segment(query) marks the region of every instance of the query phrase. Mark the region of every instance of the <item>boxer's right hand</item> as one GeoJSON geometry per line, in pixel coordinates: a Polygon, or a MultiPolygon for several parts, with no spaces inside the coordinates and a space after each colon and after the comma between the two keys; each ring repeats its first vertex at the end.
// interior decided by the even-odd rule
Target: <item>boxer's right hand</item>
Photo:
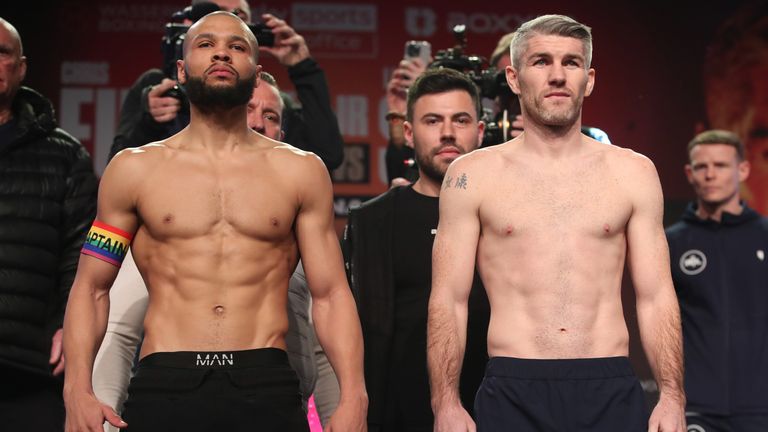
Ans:
{"type": "Polygon", "coordinates": [[[71,396],[66,398],[66,413],[65,432],[103,432],[103,425],[105,421],[118,428],[124,428],[128,426],[112,408],[107,405],[102,403],[92,394],[83,393],[76,396],[71,396]]]}
{"type": "Polygon", "coordinates": [[[153,86],[147,94],[148,101],[147,102],[148,109],[151,115],[156,122],[161,123],[169,122],[175,118],[181,107],[181,103],[178,98],[170,97],[163,97],[162,95],[176,85],[176,81],[165,78],[157,85],[153,86]]]}
{"type": "Polygon", "coordinates": [[[434,432],[476,432],[476,425],[465,409],[459,404],[453,404],[440,409],[435,414],[434,432]]]}

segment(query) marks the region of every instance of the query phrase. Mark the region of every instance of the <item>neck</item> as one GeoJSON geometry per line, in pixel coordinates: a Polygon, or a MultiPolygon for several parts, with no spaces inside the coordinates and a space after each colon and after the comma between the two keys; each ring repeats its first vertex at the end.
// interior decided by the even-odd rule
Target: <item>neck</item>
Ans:
{"type": "Polygon", "coordinates": [[[552,126],[535,123],[530,117],[524,118],[525,130],[521,135],[523,140],[523,145],[535,153],[545,157],[557,158],[570,155],[580,150],[582,142],[581,125],[581,121],[579,117],[572,125],[562,126],[552,126]]]}
{"type": "Polygon", "coordinates": [[[722,215],[724,211],[735,215],[741,214],[743,207],[737,196],[739,195],[736,195],[725,203],[715,203],[717,204],[708,203],[698,200],[698,205],[696,213],[697,217],[703,220],[711,219],[718,222],[722,221],[722,215]]]}
{"type": "Polygon", "coordinates": [[[419,173],[419,179],[414,183],[413,187],[414,191],[415,191],[422,195],[433,197],[438,197],[440,193],[441,187],[441,183],[438,182],[428,177],[420,170],[419,173]]]}
{"type": "Polygon", "coordinates": [[[247,125],[246,105],[223,110],[210,111],[201,109],[193,105],[190,110],[190,123],[187,129],[192,141],[206,148],[213,150],[231,150],[238,145],[245,142],[251,132],[247,125]]]}

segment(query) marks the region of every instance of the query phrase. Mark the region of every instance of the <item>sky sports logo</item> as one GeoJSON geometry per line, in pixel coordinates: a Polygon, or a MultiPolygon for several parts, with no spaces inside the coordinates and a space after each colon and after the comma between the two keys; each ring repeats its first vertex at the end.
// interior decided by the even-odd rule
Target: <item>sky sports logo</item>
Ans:
{"type": "Polygon", "coordinates": [[[292,5],[291,24],[298,31],[341,31],[373,33],[377,31],[378,25],[377,6],[372,4],[345,4],[323,3],[316,4],[304,3],[296,3],[292,5]]]}

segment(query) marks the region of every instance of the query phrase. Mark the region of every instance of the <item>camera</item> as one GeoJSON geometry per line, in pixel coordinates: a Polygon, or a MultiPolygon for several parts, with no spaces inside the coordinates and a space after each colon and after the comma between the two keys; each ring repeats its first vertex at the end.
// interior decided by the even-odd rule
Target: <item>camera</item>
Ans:
{"type": "Polygon", "coordinates": [[[405,46],[403,60],[410,61],[417,58],[425,65],[429,64],[431,55],[431,45],[429,42],[425,41],[410,40],[405,43],[405,46]]]}
{"type": "Polygon", "coordinates": [[[433,62],[427,67],[431,69],[440,68],[450,68],[463,73],[477,85],[482,98],[498,100],[499,111],[496,115],[490,108],[484,108],[481,119],[486,125],[482,143],[483,147],[500,144],[511,138],[510,131],[511,120],[521,112],[518,98],[511,90],[506,81],[505,70],[498,71],[494,66],[489,66],[487,61],[483,56],[465,54],[467,44],[466,25],[455,25],[452,31],[457,43],[454,47],[438,51],[433,62]]]}

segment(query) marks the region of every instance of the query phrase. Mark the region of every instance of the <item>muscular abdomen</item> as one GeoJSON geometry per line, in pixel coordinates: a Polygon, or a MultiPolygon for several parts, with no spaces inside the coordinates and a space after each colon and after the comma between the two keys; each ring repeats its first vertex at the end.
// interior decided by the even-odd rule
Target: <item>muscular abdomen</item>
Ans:
{"type": "Polygon", "coordinates": [[[271,346],[285,349],[284,336],[288,327],[286,311],[288,281],[296,265],[296,246],[292,236],[278,242],[255,239],[235,233],[214,232],[208,235],[190,239],[169,239],[162,242],[138,236],[134,247],[135,259],[149,290],[150,300],[145,321],[145,339],[141,355],[144,356],[152,352],[241,350],[271,346]]]}
{"type": "Polygon", "coordinates": [[[621,305],[621,281],[626,253],[625,229],[630,210],[619,199],[589,198],[558,192],[558,196],[548,197],[540,193],[534,199],[518,192],[514,194],[518,199],[486,203],[481,214],[483,230],[479,241],[477,258],[478,268],[489,296],[492,313],[489,331],[489,355],[528,358],[570,358],[627,355],[628,336],[621,305]]]}

